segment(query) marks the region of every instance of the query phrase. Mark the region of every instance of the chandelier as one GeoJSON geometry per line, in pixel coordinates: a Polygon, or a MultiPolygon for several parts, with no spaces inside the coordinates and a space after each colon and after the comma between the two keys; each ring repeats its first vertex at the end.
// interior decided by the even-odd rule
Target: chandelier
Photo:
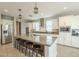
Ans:
{"type": "Polygon", "coordinates": [[[19,12],[18,19],[22,19],[21,10],[22,9],[18,9],[19,12]]]}
{"type": "Polygon", "coordinates": [[[39,13],[38,12],[37,2],[36,4],[35,2],[34,13],[35,14],[39,13]]]}

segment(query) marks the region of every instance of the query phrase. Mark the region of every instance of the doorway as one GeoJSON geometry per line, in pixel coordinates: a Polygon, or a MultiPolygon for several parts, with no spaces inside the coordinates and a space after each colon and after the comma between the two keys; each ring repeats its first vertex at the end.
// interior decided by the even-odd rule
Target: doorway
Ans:
{"type": "Polygon", "coordinates": [[[29,27],[26,27],[26,34],[29,34],[29,27]]]}

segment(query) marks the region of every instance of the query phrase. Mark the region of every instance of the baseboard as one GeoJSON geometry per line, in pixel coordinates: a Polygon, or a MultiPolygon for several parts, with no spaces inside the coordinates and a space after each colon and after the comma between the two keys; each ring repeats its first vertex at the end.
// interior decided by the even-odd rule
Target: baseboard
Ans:
{"type": "Polygon", "coordinates": [[[13,42],[8,42],[6,43],[2,43],[2,45],[5,45],[11,43],[13,42]]]}
{"type": "Polygon", "coordinates": [[[70,46],[58,43],[56,44],[59,45],[69,47],[79,49],[79,47],[70,46]]]}

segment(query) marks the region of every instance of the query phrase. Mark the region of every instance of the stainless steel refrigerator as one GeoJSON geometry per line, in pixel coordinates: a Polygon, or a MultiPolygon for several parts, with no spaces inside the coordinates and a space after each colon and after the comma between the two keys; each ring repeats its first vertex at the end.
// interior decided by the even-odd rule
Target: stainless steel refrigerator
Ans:
{"type": "Polygon", "coordinates": [[[10,24],[2,24],[1,27],[1,44],[5,44],[13,42],[12,41],[12,28],[10,24]]]}

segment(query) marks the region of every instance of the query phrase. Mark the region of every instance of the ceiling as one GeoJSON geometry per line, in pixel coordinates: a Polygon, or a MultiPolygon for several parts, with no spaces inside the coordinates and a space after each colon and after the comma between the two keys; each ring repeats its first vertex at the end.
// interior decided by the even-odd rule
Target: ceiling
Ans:
{"type": "Polygon", "coordinates": [[[2,13],[8,15],[14,16],[17,17],[19,13],[18,10],[19,9],[21,8],[22,10],[23,19],[34,19],[42,17],[48,17],[53,16],[57,14],[59,14],[66,11],[67,13],[67,11],[78,10],[79,8],[79,3],[77,2],[72,2],[74,3],[68,2],[37,2],[37,5],[39,9],[39,13],[37,14],[32,13],[34,12],[34,10],[35,2],[0,2],[0,13],[2,13]],[[8,11],[9,12],[5,12],[4,9],[7,9],[8,11]],[[28,15],[33,15],[31,16],[28,15]]]}

